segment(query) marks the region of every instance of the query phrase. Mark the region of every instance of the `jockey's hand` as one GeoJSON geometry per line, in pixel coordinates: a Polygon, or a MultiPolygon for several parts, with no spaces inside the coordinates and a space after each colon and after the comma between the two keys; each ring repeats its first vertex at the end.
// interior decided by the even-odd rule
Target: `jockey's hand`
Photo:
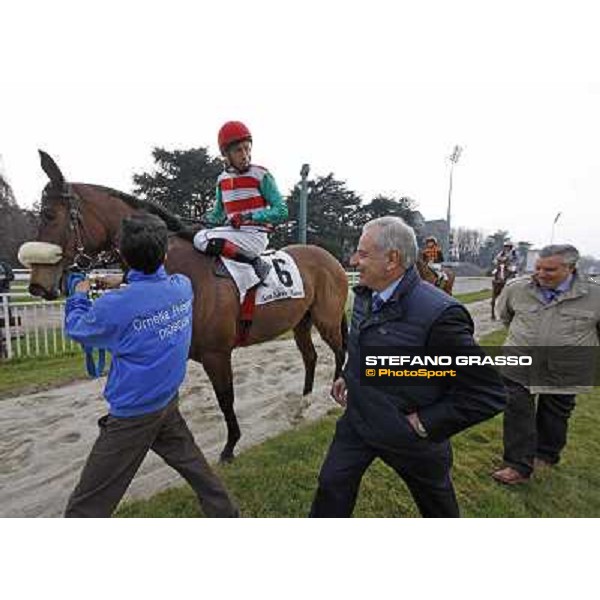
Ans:
{"type": "Polygon", "coordinates": [[[235,229],[239,229],[242,224],[246,219],[245,215],[241,213],[237,213],[232,216],[229,220],[229,224],[235,229]]]}
{"type": "Polygon", "coordinates": [[[342,407],[346,407],[347,401],[347,388],[345,380],[341,377],[337,378],[332,385],[331,391],[330,393],[334,400],[342,407]]]}

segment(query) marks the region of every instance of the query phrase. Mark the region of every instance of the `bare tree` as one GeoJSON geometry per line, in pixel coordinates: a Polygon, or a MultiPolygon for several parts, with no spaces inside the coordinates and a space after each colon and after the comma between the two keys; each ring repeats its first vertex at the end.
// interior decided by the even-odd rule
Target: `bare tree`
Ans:
{"type": "Polygon", "coordinates": [[[454,238],[454,245],[458,252],[459,260],[464,262],[468,262],[476,264],[478,263],[479,257],[485,238],[484,234],[481,230],[465,228],[460,228],[453,230],[454,238]]]}
{"type": "Polygon", "coordinates": [[[24,210],[19,207],[17,203],[13,192],[10,186],[2,174],[0,172],[0,214],[2,218],[0,220],[0,259],[14,267],[18,266],[17,253],[21,244],[35,237],[37,226],[37,215],[32,211],[24,210]]]}

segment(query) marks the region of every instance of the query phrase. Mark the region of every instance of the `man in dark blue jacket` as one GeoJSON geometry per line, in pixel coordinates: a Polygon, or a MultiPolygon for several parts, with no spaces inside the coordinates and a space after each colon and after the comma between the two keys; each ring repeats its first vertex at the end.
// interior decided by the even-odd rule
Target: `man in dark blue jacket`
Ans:
{"type": "Polygon", "coordinates": [[[377,456],[395,470],[407,485],[423,517],[454,517],[460,515],[451,478],[452,453],[449,437],[500,412],[505,407],[506,395],[501,378],[493,368],[465,369],[449,386],[436,383],[420,385],[399,384],[391,388],[361,384],[361,347],[412,347],[431,348],[465,347],[465,352],[483,354],[473,339],[473,323],[467,311],[460,303],[433,286],[421,280],[415,266],[417,247],[414,231],[398,217],[382,217],[366,224],[351,263],[359,270],[360,280],[357,286],[348,343],[348,359],[341,377],[334,382],[331,396],[347,410],[337,423],[335,434],[319,476],[319,484],[311,510],[311,517],[348,517],[352,514],[363,474],[377,456]]]}
{"type": "Polygon", "coordinates": [[[163,267],[168,241],[167,227],[154,215],[137,215],[123,220],[120,238],[120,253],[129,268],[126,287],[108,293],[92,303],[88,297],[89,280],[80,281],[66,303],[66,331],[70,337],[86,346],[107,349],[112,353],[112,362],[104,394],[110,406],[109,414],[99,420],[100,433],[83,470],[80,481],[69,500],[65,517],[109,517],[115,509],[149,450],[153,450],[184,477],[195,491],[206,516],[213,517],[237,516],[238,512],[220,481],[210,468],[178,409],[178,390],[184,378],[191,339],[193,293],[190,280],[184,275],[168,275],[163,267]]]}
{"type": "Polygon", "coordinates": [[[10,285],[14,278],[14,274],[9,264],[0,260],[0,293],[10,293],[10,285]]]}

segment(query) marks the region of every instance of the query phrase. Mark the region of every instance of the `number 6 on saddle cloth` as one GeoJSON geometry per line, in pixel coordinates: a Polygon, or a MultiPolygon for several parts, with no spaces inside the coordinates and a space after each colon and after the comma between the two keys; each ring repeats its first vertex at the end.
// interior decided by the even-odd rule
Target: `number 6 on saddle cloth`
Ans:
{"type": "MultiPolygon", "coordinates": [[[[94,348],[82,344],[82,348],[84,352],[86,368],[88,375],[92,378],[96,378],[101,377],[104,373],[106,362],[106,351],[102,348],[98,349],[98,362],[96,363],[94,356],[94,348]]],[[[67,273],[66,284],[66,289],[69,296],[73,294],[78,283],[86,279],[86,274],[81,271],[75,270],[67,273]]]]}

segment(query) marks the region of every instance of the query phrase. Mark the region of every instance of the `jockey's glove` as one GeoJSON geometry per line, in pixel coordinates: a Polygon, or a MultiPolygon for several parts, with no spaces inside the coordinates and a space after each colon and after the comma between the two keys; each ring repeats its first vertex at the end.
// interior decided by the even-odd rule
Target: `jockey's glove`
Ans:
{"type": "Polygon", "coordinates": [[[241,213],[237,213],[232,216],[229,220],[229,224],[235,229],[239,229],[242,224],[248,220],[248,216],[245,214],[241,213]]]}

